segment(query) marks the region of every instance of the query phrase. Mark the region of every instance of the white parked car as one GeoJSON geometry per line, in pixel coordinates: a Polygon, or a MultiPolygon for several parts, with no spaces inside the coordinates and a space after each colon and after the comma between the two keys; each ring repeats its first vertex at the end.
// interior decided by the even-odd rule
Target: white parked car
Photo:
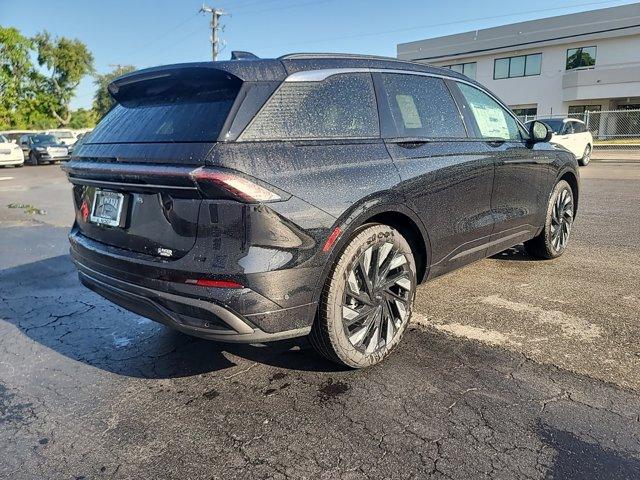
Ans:
{"type": "Polygon", "coordinates": [[[60,142],[68,146],[75,144],[77,140],[76,136],[71,130],[58,129],[54,130],[49,130],[42,133],[55,136],[60,142]]]}
{"type": "Polygon", "coordinates": [[[24,164],[24,156],[21,147],[0,134],[0,167],[9,166],[22,167],[24,164]]]}
{"type": "Polygon", "coordinates": [[[556,119],[547,119],[541,118],[540,121],[548,125],[551,129],[553,133],[550,142],[561,146],[573,153],[581,166],[587,166],[590,160],[593,146],[593,140],[591,132],[587,129],[585,123],[580,120],[572,118],[556,119]]]}

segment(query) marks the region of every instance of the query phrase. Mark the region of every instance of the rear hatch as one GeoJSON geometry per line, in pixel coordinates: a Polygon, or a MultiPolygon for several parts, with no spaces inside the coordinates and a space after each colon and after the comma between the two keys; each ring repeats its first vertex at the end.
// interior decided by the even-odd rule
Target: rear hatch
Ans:
{"type": "Polygon", "coordinates": [[[102,243],[140,253],[173,259],[182,257],[194,246],[197,234],[201,196],[190,175],[193,170],[204,165],[225,125],[242,85],[241,79],[228,73],[210,68],[189,67],[127,76],[109,85],[110,92],[117,102],[83,143],[74,153],[74,158],[65,168],[74,187],[77,229],[85,236],[102,243]]]}

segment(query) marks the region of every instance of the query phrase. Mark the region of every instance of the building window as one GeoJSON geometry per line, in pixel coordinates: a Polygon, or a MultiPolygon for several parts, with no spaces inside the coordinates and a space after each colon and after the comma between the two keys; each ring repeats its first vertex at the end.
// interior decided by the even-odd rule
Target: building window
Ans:
{"type": "Polygon", "coordinates": [[[478,63],[474,62],[467,63],[455,64],[444,66],[444,68],[448,68],[464,75],[472,79],[476,79],[476,69],[478,63]]]}
{"type": "Polygon", "coordinates": [[[513,113],[517,116],[520,117],[529,117],[536,116],[537,114],[537,107],[529,107],[527,108],[512,108],[513,113]]]}
{"type": "Polygon", "coordinates": [[[540,75],[541,71],[541,58],[542,54],[532,54],[496,59],[494,61],[494,79],[516,78],[526,76],[540,75]]]}
{"type": "Polygon", "coordinates": [[[594,45],[589,47],[584,47],[568,49],[566,59],[566,70],[569,70],[579,68],[591,67],[595,65],[596,61],[596,51],[597,49],[594,45]]]}
{"type": "Polygon", "coordinates": [[[586,117],[586,112],[599,112],[603,109],[601,105],[584,105],[580,106],[569,106],[568,111],[568,117],[572,118],[576,118],[584,121],[586,117]]]}

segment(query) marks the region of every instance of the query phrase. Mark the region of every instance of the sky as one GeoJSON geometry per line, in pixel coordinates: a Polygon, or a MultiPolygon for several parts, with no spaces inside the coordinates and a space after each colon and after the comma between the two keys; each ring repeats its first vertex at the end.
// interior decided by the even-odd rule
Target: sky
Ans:
{"type": "MultiPolygon", "coordinates": [[[[248,50],[261,57],[273,57],[292,52],[344,52],[396,56],[396,44],[522,21],[633,3],[629,1],[539,0],[532,2],[507,2],[502,0],[461,1],[401,0],[207,0],[208,4],[229,13],[222,18],[224,29],[220,36],[226,43],[218,59],[228,59],[232,50],[248,50]]],[[[27,37],[45,29],[54,35],[81,39],[94,54],[96,72],[105,74],[119,64],[129,64],[141,68],[163,64],[211,60],[209,16],[198,12],[203,3],[193,0],[0,0],[0,25],[16,27],[27,37]]],[[[92,78],[87,77],[80,83],[71,108],[90,108],[95,88],[92,78]]]]}

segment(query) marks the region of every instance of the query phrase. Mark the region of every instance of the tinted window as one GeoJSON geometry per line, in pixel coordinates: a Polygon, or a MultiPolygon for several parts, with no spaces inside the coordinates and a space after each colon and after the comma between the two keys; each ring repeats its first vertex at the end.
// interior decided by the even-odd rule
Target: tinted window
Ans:
{"type": "Polygon", "coordinates": [[[541,60],[542,54],[529,54],[531,55],[509,57],[494,60],[494,79],[515,78],[525,76],[539,75],[541,72],[541,60]]]}
{"type": "Polygon", "coordinates": [[[539,120],[542,122],[546,124],[551,129],[553,133],[558,134],[562,132],[564,126],[564,122],[561,120],[539,120]]]}
{"type": "Polygon", "coordinates": [[[503,107],[488,95],[476,88],[466,84],[458,83],[460,89],[465,98],[476,121],[480,134],[482,138],[493,138],[517,140],[521,140],[520,130],[516,121],[503,107]]]}
{"type": "Polygon", "coordinates": [[[1,135],[0,136],[0,143],[9,143],[9,141],[5,136],[1,135]]]}
{"type": "Polygon", "coordinates": [[[566,135],[574,133],[573,126],[573,122],[566,122],[563,129],[562,133],[566,135]]]}
{"type": "Polygon", "coordinates": [[[512,57],[510,61],[510,65],[509,76],[512,77],[520,77],[524,76],[525,66],[525,56],[512,57]]]}
{"type": "Polygon", "coordinates": [[[220,76],[200,78],[193,74],[192,78],[181,78],[165,84],[156,81],[140,82],[129,89],[120,93],[120,101],[105,116],[93,131],[90,139],[91,143],[166,142],[193,142],[216,141],[241,85],[239,80],[220,76]]]}
{"type": "Polygon", "coordinates": [[[443,68],[448,68],[464,75],[473,79],[477,78],[476,77],[476,69],[477,65],[476,62],[471,62],[467,63],[448,65],[443,68]]]}
{"type": "Polygon", "coordinates": [[[583,133],[585,132],[585,128],[583,124],[578,122],[573,122],[573,127],[574,133],[583,133]]]}
{"type": "Polygon", "coordinates": [[[503,79],[509,77],[509,68],[510,58],[505,58],[503,59],[496,59],[494,62],[494,79],[503,79]]]}
{"type": "Polygon", "coordinates": [[[526,67],[525,74],[526,76],[537,75],[541,74],[541,64],[542,54],[535,54],[526,56],[526,67]]]}
{"type": "Polygon", "coordinates": [[[362,138],[379,137],[379,124],[373,84],[370,73],[334,75],[320,82],[285,82],[272,96],[240,137],[240,140],[362,138]]]}
{"type": "Polygon", "coordinates": [[[569,49],[567,50],[566,67],[567,70],[577,68],[594,66],[596,62],[596,52],[597,50],[595,46],[585,47],[569,49]]]}
{"type": "Polygon", "coordinates": [[[457,138],[466,137],[466,132],[457,107],[449,91],[441,79],[414,75],[398,74],[381,74],[387,102],[393,118],[398,136],[438,138],[457,138]]]}

